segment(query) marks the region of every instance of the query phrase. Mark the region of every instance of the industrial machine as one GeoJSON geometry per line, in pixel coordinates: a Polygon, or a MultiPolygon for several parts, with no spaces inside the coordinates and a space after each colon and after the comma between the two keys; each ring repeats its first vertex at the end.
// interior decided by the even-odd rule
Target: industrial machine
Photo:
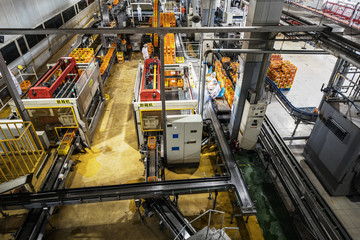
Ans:
{"type": "Polygon", "coordinates": [[[360,117],[360,107],[358,103],[360,99],[359,92],[360,78],[358,68],[343,60],[338,60],[335,66],[335,70],[331,78],[327,87],[321,89],[324,93],[323,103],[319,107],[319,114],[314,127],[304,149],[304,155],[308,164],[326,189],[331,195],[351,195],[360,193],[360,117]]]}
{"type": "MultiPolygon", "coordinates": [[[[91,140],[96,128],[98,122],[105,105],[105,101],[103,89],[103,84],[98,65],[94,59],[89,63],[75,64],[72,58],[61,58],[59,62],[40,78],[33,88],[29,89],[29,95],[30,99],[21,99],[28,113],[36,131],[45,131],[48,137],[50,142],[55,143],[59,141],[68,129],[78,129],[83,143],[87,146],[91,146],[91,140]],[[56,73],[63,65],[67,65],[62,72],[58,76],[56,73]],[[78,70],[82,71],[81,77],[78,70]]],[[[13,102],[10,105],[13,111],[16,112],[16,108],[13,102]]]]}
{"type": "Polygon", "coordinates": [[[158,144],[156,136],[151,136],[147,138],[147,141],[144,147],[145,148],[146,156],[145,161],[144,159],[146,173],[145,174],[145,181],[148,182],[154,182],[158,180],[159,178],[160,167],[159,154],[159,144],[158,144]]]}
{"type": "Polygon", "coordinates": [[[358,193],[360,189],[360,127],[353,122],[338,111],[335,105],[325,102],[320,110],[321,114],[317,120],[304,150],[304,155],[309,165],[327,190],[332,195],[349,195],[358,193]]]}
{"type": "MultiPolygon", "coordinates": [[[[139,64],[138,70],[135,83],[133,104],[135,115],[136,128],[138,137],[138,142],[139,146],[145,142],[147,135],[155,135],[162,132],[161,105],[160,97],[158,97],[156,89],[143,89],[142,84],[146,84],[146,65],[139,64]],[[150,97],[150,99],[143,97],[146,92],[150,97]]],[[[179,82],[181,81],[183,85],[182,87],[177,84],[172,84],[168,82],[165,92],[167,115],[190,115],[194,114],[198,104],[195,93],[196,92],[197,80],[193,67],[191,63],[184,63],[180,64],[165,65],[165,72],[169,71],[172,76],[165,78],[165,82],[174,79],[179,82]]],[[[154,60],[148,59],[147,64],[154,60]]],[[[158,87],[160,82],[156,83],[158,87]]]]}
{"type": "Polygon", "coordinates": [[[261,129],[262,124],[264,120],[267,104],[265,101],[258,101],[256,104],[254,101],[255,95],[249,92],[249,96],[245,103],[244,111],[242,117],[240,125],[240,132],[238,136],[239,146],[240,148],[248,150],[254,150],[256,146],[261,129]]]}
{"type": "Polygon", "coordinates": [[[130,20],[126,11],[127,9],[128,1],[118,0],[108,0],[103,8],[102,12],[103,16],[103,27],[111,27],[115,26],[119,28],[124,28],[128,26],[130,26],[130,20]]]}
{"type": "Polygon", "coordinates": [[[145,60],[144,67],[143,75],[142,77],[140,95],[140,100],[145,102],[148,101],[160,101],[160,87],[159,83],[160,67],[160,61],[156,58],[152,58],[154,59],[149,59],[145,60]]]}
{"type": "Polygon", "coordinates": [[[30,99],[47,98],[55,98],[59,96],[61,97],[65,96],[67,97],[74,93],[70,91],[73,87],[79,78],[79,74],[75,59],[73,58],[60,58],[58,62],[38,81],[34,87],[30,88],[29,95],[30,99]]]}
{"type": "Polygon", "coordinates": [[[200,155],[202,139],[202,131],[203,123],[201,115],[196,114],[194,115],[181,115],[167,116],[167,128],[166,132],[167,150],[167,163],[171,165],[178,164],[198,164],[200,160],[200,155]]]}

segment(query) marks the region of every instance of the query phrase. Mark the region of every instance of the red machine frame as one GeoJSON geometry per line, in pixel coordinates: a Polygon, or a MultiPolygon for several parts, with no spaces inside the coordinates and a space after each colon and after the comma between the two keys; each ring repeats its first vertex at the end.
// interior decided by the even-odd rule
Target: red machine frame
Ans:
{"type": "Polygon", "coordinates": [[[79,75],[78,70],[75,59],[67,57],[59,58],[59,61],[38,81],[34,87],[30,88],[28,94],[31,99],[46,98],[52,98],[54,93],[59,86],[63,84],[68,80],[73,78],[67,74],[75,74],[75,81],[79,80],[79,75]],[[49,80],[60,68],[62,71],[61,75],[56,79],[50,87],[43,86],[43,84],[49,80]]]}
{"type": "Polygon", "coordinates": [[[160,64],[161,64],[158,58],[149,58],[151,59],[146,59],[144,63],[144,67],[141,85],[140,96],[140,101],[160,101],[160,64]],[[150,64],[152,63],[155,62],[159,64],[157,64],[156,73],[156,88],[154,89],[149,89],[145,88],[146,80],[146,74],[149,70],[150,64]]]}

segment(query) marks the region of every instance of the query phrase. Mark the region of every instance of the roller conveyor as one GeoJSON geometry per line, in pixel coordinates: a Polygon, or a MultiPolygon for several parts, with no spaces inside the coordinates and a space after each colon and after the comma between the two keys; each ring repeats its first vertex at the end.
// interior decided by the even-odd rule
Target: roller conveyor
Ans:
{"type": "Polygon", "coordinates": [[[188,194],[207,193],[215,191],[227,191],[231,188],[230,177],[216,177],[212,178],[204,178],[185,180],[178,180],[158,182],[140,183],[93,187],[79,188],[65,189],[53,191],[47,191],[36,193],[7,194],[0,196],[0,209],[5,210],[38,208],[58,206],[90,203],[110,201],[126,200],[138,198],[149,198],[157,196],[170,196],[176,194],[188,194]]]}
{"type": "Polygon", "coordinates": [[[308,108],[308,109],[312,110],[312,111],[310,111],[304,108],[298,108],[292,105],[292,104],[281,91],[276,85],[276,84],[267,77],[266,78],[266,82],[269,86],[271,91],[275,93],[281,103],[287,110],[290,114],[292,116],[298,120],[308,122],[315,122],[318,116],[318,114],[313,112],[313,110],[314,109],[312,108],[308,108]]]}
{"type": "Polygon", "coordinates": [[[288,148],[268,118],[266,117],[263,124],[260,135],[260,144],[257,148],[260,158],[264,159],[263,154],[265,153],[269,155],[272,164],[277,174],[295,207],[301,212],[304,221],[313,235],[315,239],[351,239],[351,238],[345,229],[321,196],[307,176],[298,162],[292,153],[288,148]]]}
{"type": "Polygon", "coordinates": [[[188,194],[207,193],[215,191],[228,191],[230,188],[234,190],[241,204],[241,210],[244,215],[251,215],[256,213],[255,207],[252,201],[241,173],[237,166],[233,155],[229,145],[227,142],[220,124],[212,108],[210,106],[206,113],[207,117],[211,119],[219,144],[221,150],[224,157],[227,168],[230,173],[230,176],[170,181],[141,183],[95,187],[77,188],[35,193],[29,193],[6,195],[0,196],[0,209],[6,210],[9,209],[26,209],[47,207],[67,205],[90,203],[108,201],[114,201],[138,198],[149,198],[157,196],[170,196],[176,194],[188,194]]]}
{"type": "Polygon", "coordinates": [[[162,221],[162,222],[168,229],[173,235],[175,237],[179,236],[178,240],[179,239],[187,239],[191,236],[196,233],[196,230],[191,226],[187,220],[182,214],[168,197],[162,197],[164,198],[159,198],[147,199],[152,203],[150,203],[152,207],[156,212],[162,221]]]}
{"type": "MultiPolygon", "coordinates": [[[[45,209],[39,208],[37,209],[31,209],[28,214],[24,222],[21,227],[16,234],[15,237],[16,240],[33,240],[42,238],[38,236],[42,236],[49,221],[48,220],[53,210],[54,209],[45,209]]],[[[46,177],[43,185],[40,190],[45,191],[54,190],[63,188],[64,182],[70,170],[71,162],[70,157],[75,149],[73,144],[66,157],[55,156],[56,159],[50,169],[46,177]],[[64,174],[64,180],[58,178],[59,174],[64,174]],[[69,166],[66,168],[65,166],[69,166]]]]}

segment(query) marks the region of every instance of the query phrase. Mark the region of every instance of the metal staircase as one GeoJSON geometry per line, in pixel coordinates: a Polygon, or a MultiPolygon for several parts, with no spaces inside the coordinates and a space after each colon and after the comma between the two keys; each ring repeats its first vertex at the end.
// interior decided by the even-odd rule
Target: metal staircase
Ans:
{"type": "Polygon", "coordinates": [[[226,227],[222,228],[224,222],[225,212],[210,209],[205,212],[186,224],[176,237],[173,239],[176,240],[183,239],[183,231],[194,222],[198,220],[207,214],[208,214],[208,225],[188,238],[184,238],[186,239],[191,240],[231,240],[231,238],[226,234],[226,230],[236,230],[235,239],[237,238],[237,234],[239,230],[238,228],[234,227],[226,227]],[[221,228],[217,230],[213,227],[210,227],[211,219],[212,215],[214,215],[214,213],[221,214],[222,216],[221,224],[221,228]]]}

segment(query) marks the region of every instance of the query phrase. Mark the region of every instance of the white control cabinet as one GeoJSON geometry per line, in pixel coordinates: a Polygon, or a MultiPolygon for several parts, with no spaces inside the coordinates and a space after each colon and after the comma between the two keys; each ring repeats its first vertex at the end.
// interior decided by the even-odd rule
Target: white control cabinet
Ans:
{"type": "Polygon", "coordinates": [[[263,101],[260,101],[256,104],[250,104],[248,100],[246,100],[241,122],[240,127],[240,131],[238,136],[238,140],[241,148],[248,150],[253,150],[255,148],[261,128],[265,116],[265,112],[267,107],[267,103],[263,101]]]}
{"type": "Polygon", "coordinates": [[[175,115],[173,116],[167,116],[167,126],[166,130],[167,148],[167,163],[171,165],[172,164],[194,164],[199,163],[200,159],[201,146],[202,138],[202,130],[203,126],[202,117],[199,115],[175,115]]]}

